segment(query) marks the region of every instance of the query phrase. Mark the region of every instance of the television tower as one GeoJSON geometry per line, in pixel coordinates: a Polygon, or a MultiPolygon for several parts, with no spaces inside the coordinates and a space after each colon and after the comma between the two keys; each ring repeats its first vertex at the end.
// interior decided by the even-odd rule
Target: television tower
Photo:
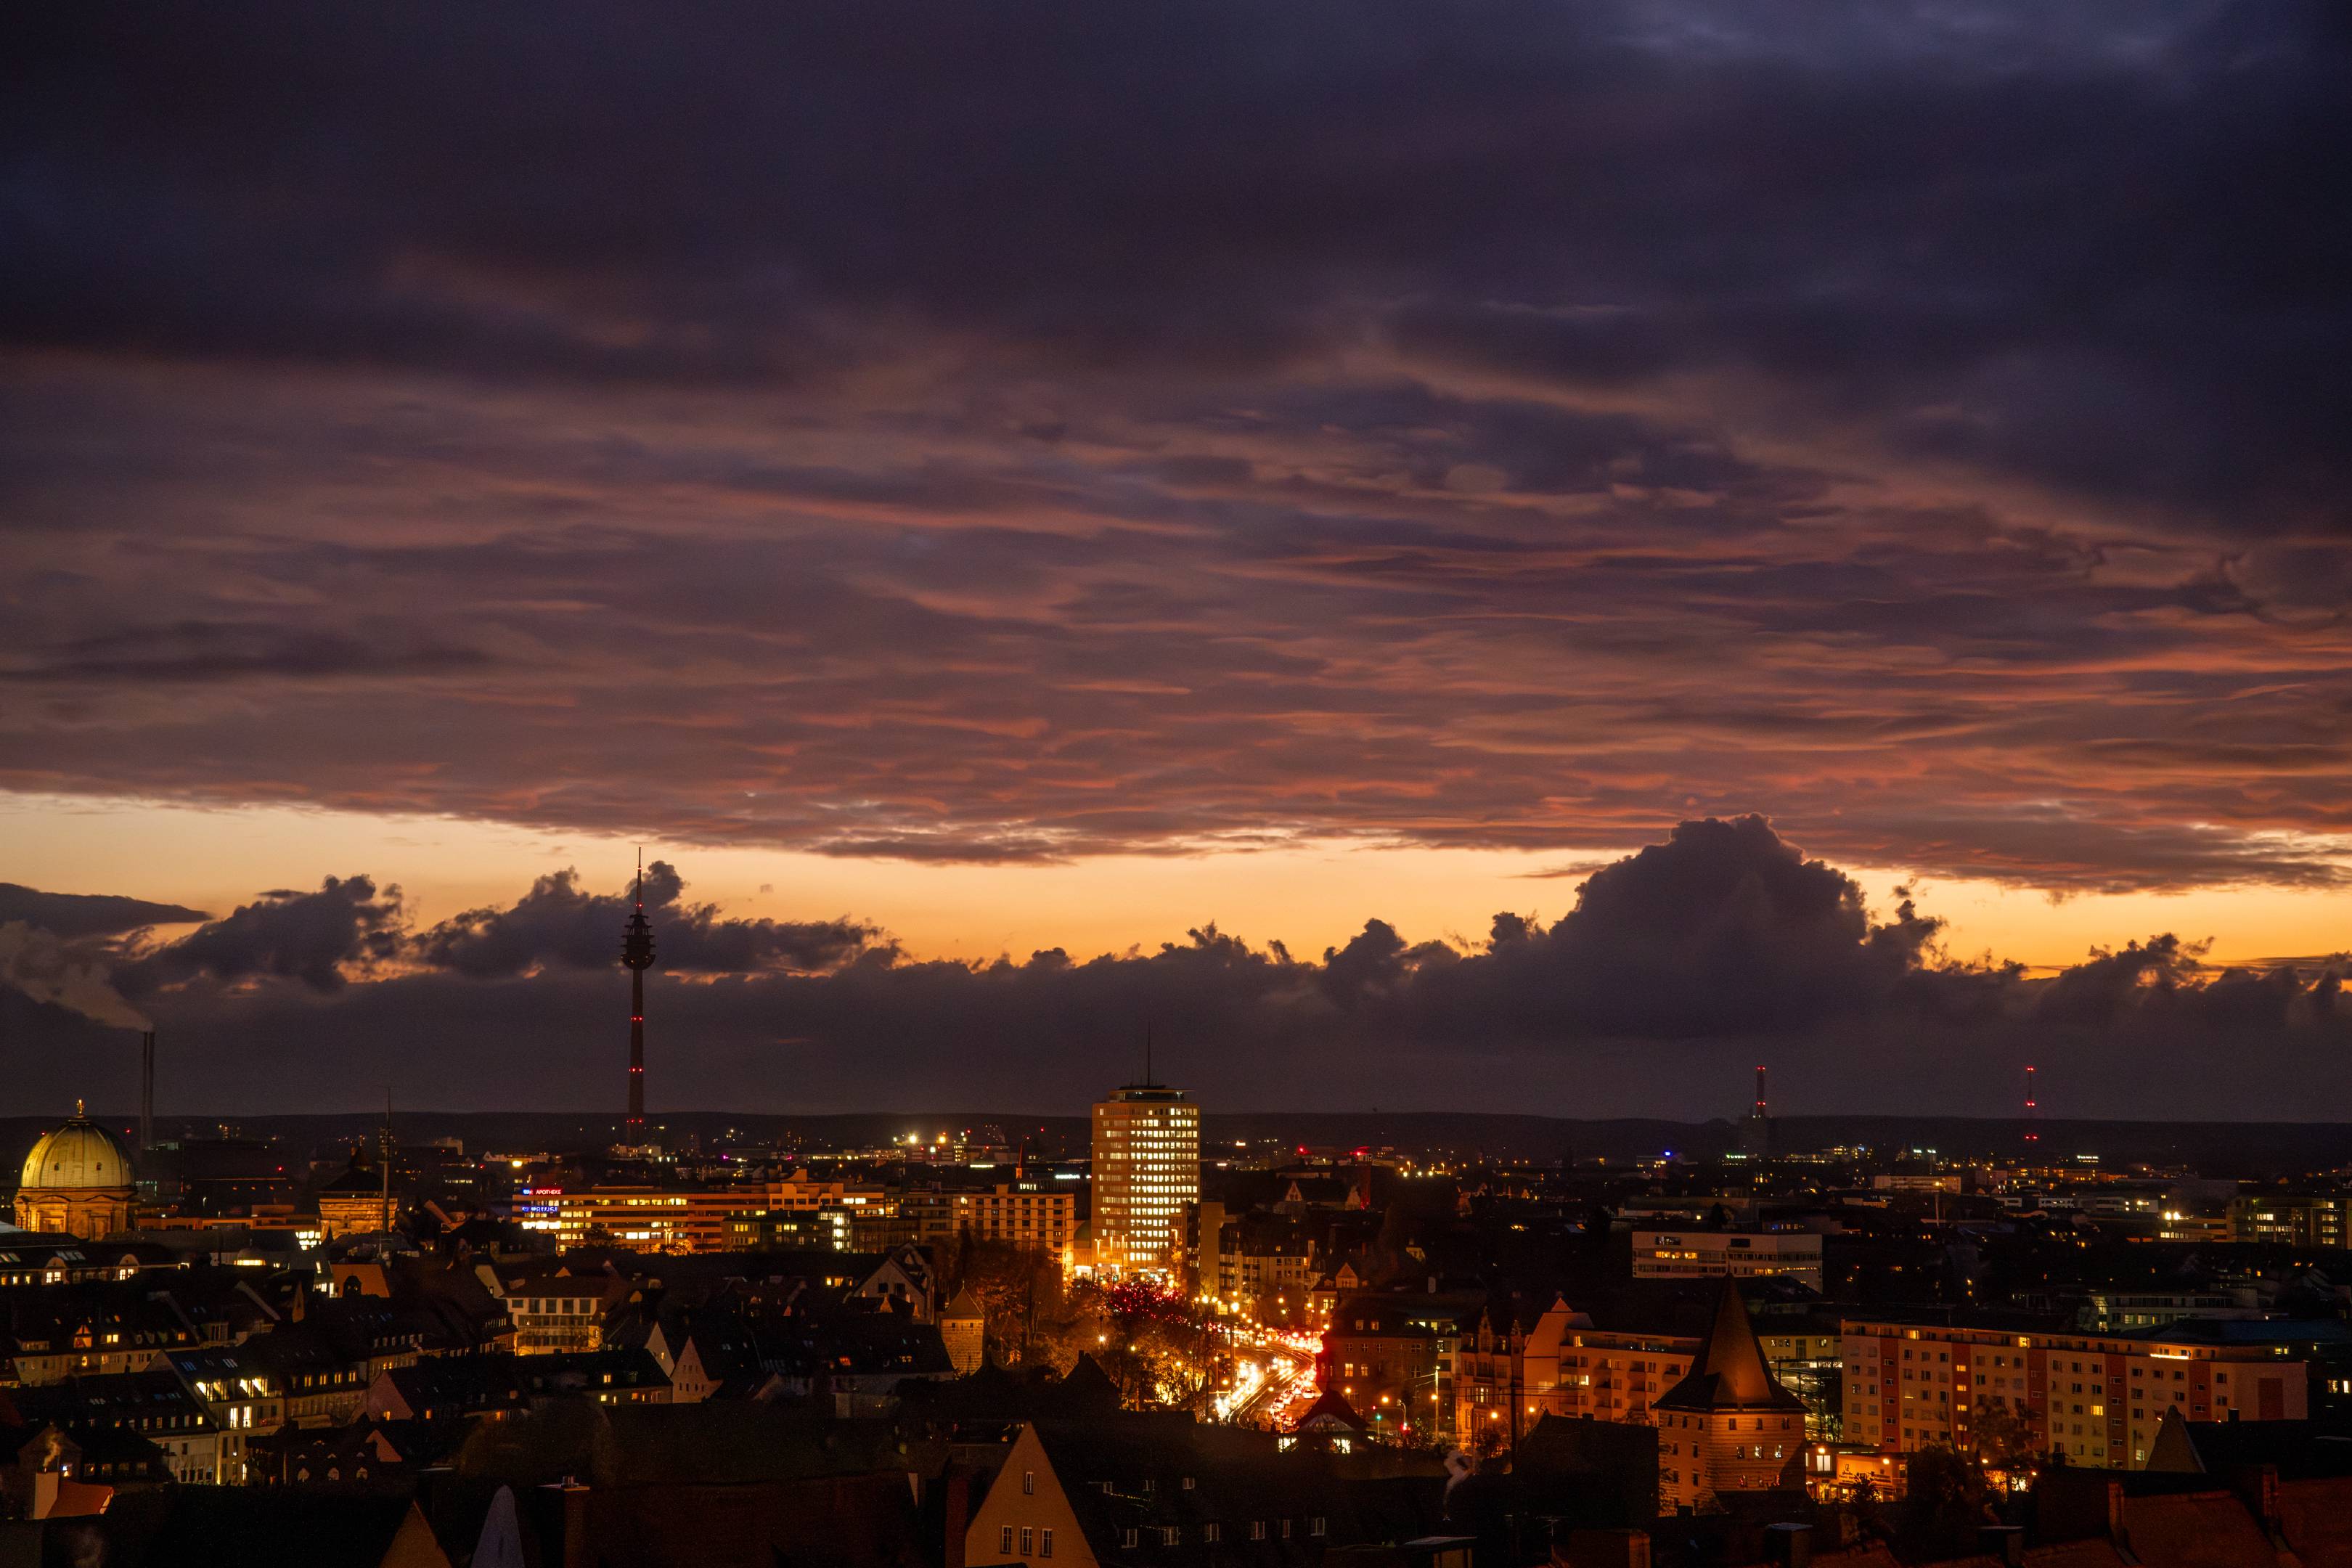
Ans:
{"type": "Polygon", "coordinates": [[[632,973],[632,994],[627,1103],[623,1142],[632,1147],[643,1143],[644,1125],[644,972],[656,962],[655,942],[643,902],[643,862],[640,849],[634,895],[634,910],[625,929],[621,961],[632,973]]]}
{"type": "Polygon", "coordinates": [[[2035,1080],[2036,1068],[2029,1064],[2024,1069],[2025,1079],[2025,1091],[2023,1106],[2022,1141],[2029,1154],[2037,1152],[2039,1140],[2035,1080]]]}

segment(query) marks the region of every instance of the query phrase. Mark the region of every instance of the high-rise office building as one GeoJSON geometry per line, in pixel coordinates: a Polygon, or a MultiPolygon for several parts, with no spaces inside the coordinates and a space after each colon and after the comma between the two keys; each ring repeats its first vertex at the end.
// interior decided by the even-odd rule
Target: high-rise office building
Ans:
{"type": "Polygon", "coordinates": [[[1184,1210],[1199,1197],[1199,1110],[1179,1090],[1156,1082],[1128,1084],[1094,1107],[1091,1133],[1093,1254],[1097,1273],[1107,1276],[1174,1271],[1184,1210]]]}

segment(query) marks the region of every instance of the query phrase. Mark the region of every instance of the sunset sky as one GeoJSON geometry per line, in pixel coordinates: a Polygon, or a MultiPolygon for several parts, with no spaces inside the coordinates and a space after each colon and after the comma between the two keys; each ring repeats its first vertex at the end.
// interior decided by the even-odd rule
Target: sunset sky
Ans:
{"type": "MultiPolygon", "coordinates": [[[[34,901],[1,943],[26,1039],[79,1039],[82,971],[211,1054],[219,1096],[341,1097],[333,1010],[448,994],[553,997],[567,949],[484,970],[449,933],[570,868],[582,899],[616,896],[642,844],[718,921],[834,932],[713,955],[698,1085],[656,1052],[656,1103],[724,1103],[721,1073],[814,1073],[749,1099],[884,1105],[914,1090],[844,1067],[851,1045],[775,999],[937,973],[925,961],[1150,953],[1205,926],[1310,964],[1202,1024],[1202,1081],[1275,1104],[1320,1093],[1309,1066],[1250,1080],[1226,1051],[1277,1037],[1309,1053],[1381,1036],[1407,1087],[1428,952],[1346,990],[1339,953],[1374,921],[1505,968],[1495,916],[1534,915],[1565,967],[1466,1034],[1564,1082],[1625,1041],[1781,1041],[1844,1109],[1904,1109],[1840,1076],[1841,1029],[1988,957],[2062,988],[2098,946],[2210,942],[2132,984],[2206,993],[2227,963],[2282,975],[2278,1017],[2238,1023],[2263,1068],[2225,1114],[2316,1114],[2294,1068],[2346,1029],[2325,959],[2352,947],[2352,213],[2343,106],[2352,34],[2340,6],[1940,5],[678,7],[48,7],[11,20],[0,88],[0,881],[178,907],[102,931],[34,901]],[[1554,1012],[1601,960],[1565,923],[1588,877],[1699,822],[1759,816],[1770,828],[1685,838],[1625,875],[1722,901],[1670,965],[1754,961],[1756,1019],[1554,1012]],[[236,957],[212,918],[341,879],[340,951],[236,957]],[[1895,969],[1783,971],[1804,909],[1895,969]],[[1799,854],[1853,880],[1855,900],[1779,875],[1799,854]],[[1324,1012],[1264,1011],[1310,986],[1324,1012]]],[[[450,1104],[571,1096],[612,1047],[560,1008],[542,1020],[551,1068],[438,1090],[450,1104]]],[[[1953,1036],[2008,1063],[2058,1025],[2030,988],[1953,1036]]],[[[2106,1067],[2206,1026],[2101,1034],[2126,1011],[2078,1028],[2084,1105],[2106,1067]]],[[[1076,1064],[1126,1001],[1039,1005],[1076,1064]]],[[[1708,1111],[1626,1068],[1593,1107],[1708,1111]]],[[[907,1072],[954,1052],[908,1011],[907,1072]]],[[[919,1098],[990,1104],[984,1074],[919,1098]]]]}

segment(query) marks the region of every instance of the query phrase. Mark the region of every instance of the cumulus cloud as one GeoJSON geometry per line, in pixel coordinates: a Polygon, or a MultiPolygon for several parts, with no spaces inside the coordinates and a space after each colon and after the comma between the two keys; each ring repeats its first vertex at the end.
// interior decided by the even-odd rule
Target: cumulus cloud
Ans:
{"type": "Polygon", "coordinates": [[[154,926],[198,923],[211,919],[205,911],[171,904],[115,896],[60,894],[37,890],[19,884],[0,882],[0,925],[17,921],[63,939],[120,935],[154,926]]]}
{"type": "MultiPolygon", "coordinates": [[[[1370,1105],[1700,1116],[1739,1101],[1745,1068],[1767,1059],[1788,1108],[1872,1112],[1933,1103],[1953,1113],[2002,1114],[2024,1062],[2040,1067],[2045,1101],[2071,1115],[2352,1115],[2352,1008],[2341,997],[2344,957],[2217,971],[2190,942],[2162,932],[2041,978],[2014,964],[1957,962],[1938,948],[1937,921],[1906,898],[1877,914],[1850,877],[1752,817],[1694,820],[1590,878],[1572,910],[1551,925],[1507,912],[1475,944],[1412,939],[1382,919],[1314,960],[1204,924],[1153,950],[1077,959],[1060,948],[976,963],[916,959],[857,922],[742,922],[687,902],[674,869],[647,879],[658,941],[681,954],[679,984],[657,967],[649,994],[656,1103],[824,1110],[934,1105],[1064,1111],[1134,1072],[1148,1027],[1163,1067],[1218,1109],[1359,1109],[1370,1105]]],[[[619,897],[586,894],[571,875],[544,879],[518,901],[403,938],[394,897],[358,877],[247,906],[192,950],[134,961],[135,992],[222,1087],[278,1110],[339,1101],[355,1074],[394,1062],[428,1078],[442,1104],[603,1106],[625,1035],[626,983],[614,959],[619,897]],[[243,979],[244,984],[155,984],[157,974],[243,979]],[[241,933],[235,962],[221,927],[241,933]]]]}
{"type": "MultiPolygon", "coordinates": [[[[609,968],[615,962],[624,924],[632,910],[632,892],[595,895],[583,889],[577,870],[570,868],[541,878],[511,906],[467,910],[419,934],[411,952],[418,962],[476,978],[510,976],[545,964],[585,970],[609,968]]],[[[656,931],[658,957],[664,969],[679,972],[739,973],[831,969],[870,950],[880,934],[875,927],[845,919],[802,923],[724,918],[712,904],[686,902],[683,879],[670,863],[656,859],[646,869],[641,897],[656,931]]]]}
{"type": "Polygon", "coordinates": [[[273,890],[177,940],[145,952],[121,971],[120,983],[129,994],[146,995],[163,986],[199,978],[232,984],[256,978],[289,979],[317,992],[331,993],[398,955],[404,936],[399,888],[378,889],[373,879],[362,876],[330,877],[314,891],[273,890]]]}

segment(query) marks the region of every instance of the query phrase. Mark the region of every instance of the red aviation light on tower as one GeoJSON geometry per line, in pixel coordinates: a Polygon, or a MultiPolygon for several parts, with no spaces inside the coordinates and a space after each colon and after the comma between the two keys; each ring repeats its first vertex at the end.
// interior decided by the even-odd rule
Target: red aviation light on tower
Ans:
{"type": "Polygon", "coordinates": [[[1753,1110],[1754,1116],[1759,1119],[1766,1117],[1768,1113],[1767,1071],[1766,1066],[1759,1065],[1756,1068],[1756,1090],[1753,1110]]]}
{"type": "Polygon", "coordinates": [[[2038,1144],[2039,1139],[2037,1122],[2036,1068],[2029,1064],[2024,1069],[2025,1081],[2023,1142],[2030,1145],[2038,1144]]]}

